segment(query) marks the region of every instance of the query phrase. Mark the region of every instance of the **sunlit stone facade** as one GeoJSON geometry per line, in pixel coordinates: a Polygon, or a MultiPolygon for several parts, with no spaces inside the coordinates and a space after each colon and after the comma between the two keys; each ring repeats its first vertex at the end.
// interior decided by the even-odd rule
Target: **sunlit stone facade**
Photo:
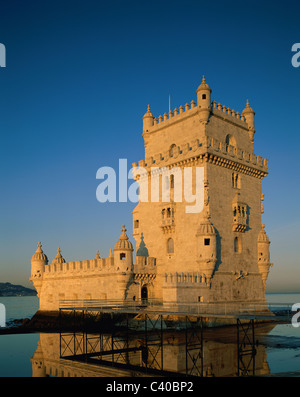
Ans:
{"type": "Polygon", "coordinates": [[[133,212],[133,234],[137,248],[134,260],[133,254],[134,250],[123,225],[122,234],[107,258],[100,258],[98,252],[95,258],[83,261],[66,262],[59,251],[51,264],[39,245],[31,261],[31,280],[37,290],[42,310],[57,310],[62,300],[116,299],[124,301],[153,300],[170,304],[185,303],[259,303],[264,304],[266,282],[270,266],[269,241],[261,221],[263,209],[262,179],[268,174],[268,160],[254,154],[253,148],[255,131],[254,112],[247,101],[245,109],[241,113],[212,100],[210,88],[204,78],[196,91],[196,99],[159,117],[154,117],[149,107],[143,118],[143,135],[145,150],[145,159],[133,164],[135,178],[140,184],[140,200],[133,212]],[[185,171],[189,167],[191,178],[188,185],[185,171]]]}

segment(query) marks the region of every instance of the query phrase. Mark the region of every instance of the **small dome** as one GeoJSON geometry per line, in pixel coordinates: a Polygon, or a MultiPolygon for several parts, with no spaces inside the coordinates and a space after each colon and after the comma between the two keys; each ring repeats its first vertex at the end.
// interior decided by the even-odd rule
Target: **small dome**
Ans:
{"type": "Polygon", "coordinates": [[[263,223],[261,226],[261,231],[259,233],[258,238],[258,242],[263,242],[268,243],[270,242],[268,237],[266,233],[264,227],[265,229],[265,225],[263,223]]]}
{"type": "Polygon", "coordinates": [[[251,107],[250,107],[248,99],[247,98],[246,106],[242,113],[242,114],[249,113],[255,113],[251,107]]]}
{"type": "Polygon", "coordinates": [[[208,84],[206,83],[204,75],[202,81],[202,82],[198,88],[196,92],[198,92],[200,90],[209,90],[211,93],[211,90],[208,84]]]}
{"type": "Polygon", "coordinates": [[[150,109],[150,105],[148,103],[148,106],[147,111],[143,117],[143,118],[148,117],[154,118],[153,114],[152,114],[150,109]]]}
{"type": "Polygon", "coordinates": [[[115,250],[119,250],[123,251],[126,250],[133,251],[133,247],[131,242],[129,241],[128,237],[125,232],[126,232],[125,225],[122,225],[122,230],[121,228],[122,233],[120,237],[118,243],[117,241],[114,247],[114,252],[115,250]]]}
{"type": "Polygon", "coordinates": [[[211,222],[210,218],[211,218],[209,214],[207,213],[208,214],[204,215],[203,219],[200,224],[196,235],[216,235],[216,230],[212,223],[211,222]]]}
{"type": "Polygon", "coordinates": [[[42,247],[41,242],[38,242],[38,248],[35,253],[32,257],[31,261],[37,261],[46,264],[48,264],[48,259],[46,255],[44,254],[42,249],[40,248],[42,247]]]}
{"type": "Polygon", "coordinates": [[[60,248],[58,248],[56,257],[53,259],[52,264],[60,264],[65,263],[65,259],[62,257],[60,248]]]}

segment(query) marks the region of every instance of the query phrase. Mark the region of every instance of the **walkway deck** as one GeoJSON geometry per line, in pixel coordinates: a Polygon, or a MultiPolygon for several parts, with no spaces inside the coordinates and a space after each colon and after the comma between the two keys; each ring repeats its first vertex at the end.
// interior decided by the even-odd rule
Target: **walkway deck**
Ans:
{"type": "Polygon", "coordinates": [[[60,310],[67,311],[83,311],[107,313],[139,314],[156,315],[181,317],[179,316],[201,317],[209,319],[237,319],[285,322],[290,321],[293,314],[291,310],[293,304],[281,303],[264,304],[258,303],[191,303],[168,304],[155,301],[138,302],[108,301],[104,300],[65,300],[60,302],[60,310]]]}

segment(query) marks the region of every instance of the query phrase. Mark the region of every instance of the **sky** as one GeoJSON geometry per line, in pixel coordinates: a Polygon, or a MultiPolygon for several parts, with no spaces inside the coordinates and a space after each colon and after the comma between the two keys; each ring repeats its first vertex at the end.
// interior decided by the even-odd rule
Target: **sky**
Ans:
{"type": "Polygon", "coordinates": [[[247,98],[255,112],[256,131],[254,145],[254,153],[269,159],[269,174],[262,182],[265,199],[262,219],[271,242],[271,260],[274,264],[267,282],[267,292],[300,292],[300,271],[298,247],[300,225],[299,194],[299,123],[300,69],[292,65],[292,45],[299,42],[299,1],[288,1],[245,1],[159,0],[138,1],[122,0],[42,0],[0,0],[0,42],[6,47],[6,67],[0,68],[0,163],[1,184],[0,207],[0,281],[30,286],[30,261],[39,240],[51,263],[59,246],[65,259],[69,261],[95,258],[97,248],[105,258],[120,236],[123,222],[132,243],[132,213],[135,203],[99,203],[96,199],[97,180],[96,173],[100,167],[110,166],[117,170],[119,159],[127,159],[129,168],[145,156],[142,135],[142,119],[149,103],[155,116],[168,112],[170,95],[172,109],[196,99],[196,90],[204,75],[212,90],[212,99],[240,112],[244,109],[247,98]]]}

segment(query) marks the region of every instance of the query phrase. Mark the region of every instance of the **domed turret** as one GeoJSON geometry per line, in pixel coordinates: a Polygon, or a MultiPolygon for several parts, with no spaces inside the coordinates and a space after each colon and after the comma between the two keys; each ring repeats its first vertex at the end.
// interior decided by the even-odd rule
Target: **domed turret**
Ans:
{"type": "Polygon", "coordinates": [[[154,124],[154,117],[152,113],[151,112],[149,104],[147,110],[147,111],[143,117],[143,132],[147,132],[149,128],[151,128],[154,124]]]}
{"type": "Polygon", "coordinates": [[[48,259],[46,255],[44,253],[41,247],[42,247],[41,242],[38,242],[38,247],[35,253],[32,257],[31,262],[31,278],[41,277],[45,269],[45,265],[49,264],[48,263],[48,259]]]}
{"type": "Polygon", "coordinates": [[[137,256],[139,256],[147,258],[149,255],[148,250],[144,241],[144,237],[142,232],[141,234],[141,241],[138,249],[136,253],[137,256]]]}
{"type": "Polygon", "coordinates": [[[258,235],[257,243],[258,249],[258,266],[260,273],[261,273],[264,286],[266,287],[266,281],[268,276],[269,270],[269,268],[273,266],[270,262],[269,248],[270,242],[264,228],[266,226],[262,223],[261,228],[261,229],[258,235]]]}
{"type": "Polygon", "coordinates": [[[41,345],[41,341],[39,341],[37,347],[36,352],[35,350],[34,356],[30,358],[32,365],[32,377],[46,377],[46,366],[45,368],[43,353],[41,345]]]}
{"type": "Polygon", "coordinates": [[[249,104],[249,101],[247,100],[246,106],[242,113],[242,115],[244,115],[246,119],[247,125],[248,123],[249,134],[252,144],[254,140],[255,126],[254,119],[255,113],[249,104]]]}
{"type": "Polygon", "coordinates": [[[114,263],[116,267],[123,271],[131,271],[133,263],[133,259],[132,255],[133,249],[132,243],[129,241],[128,237],[125,232],[126,232],[125,225],[122,225],[122,230],[121,228],[122,233],[115,245],[114,248],[114,263]]]}
{"type": "Polygon", "coordinates": [[[51,264],[60,264],[65,263],[65,259],[62,257],[60,248],[58,248],[56,257],[53,260],[51,264]]]}
{"type": "Polygon", "coordinates": [[[200,121],[207,123],[210,115],[211,109],[211,90],[205,80],[205,77],[203,76],[202,82],[198,88],[196,92],[197,94],[197,104],[199,109],[200,121]]]}
{"type": "Polygon", "coordinates": [[[204,214],[200,224],[196,235],[197,241],[197,261],[199,265],[199,270],[205,274],[208,286],[210,284],[212,278],[217,260],[217,234],[216,230],[211,221],[209,213],[204,214]]]}

